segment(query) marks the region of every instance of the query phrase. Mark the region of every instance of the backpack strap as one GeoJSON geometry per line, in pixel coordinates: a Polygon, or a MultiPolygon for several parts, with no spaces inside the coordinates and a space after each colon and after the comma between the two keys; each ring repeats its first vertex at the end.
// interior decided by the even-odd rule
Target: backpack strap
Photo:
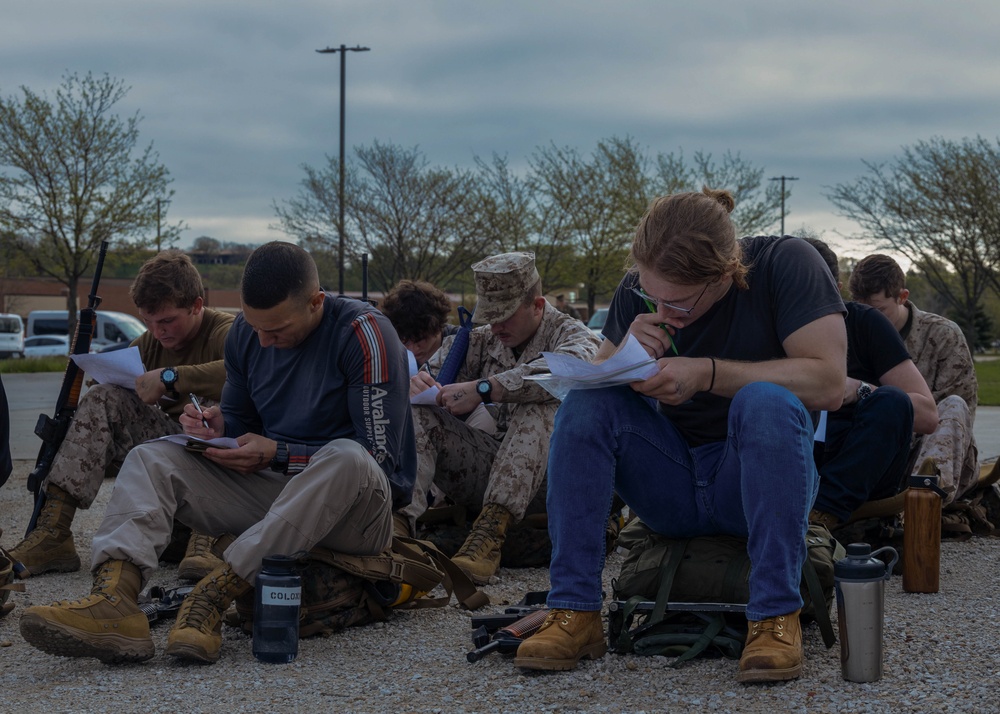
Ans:
{"type": "Polygon", "coordinates": [[[418,597],[396,606],[408,608],[441,607],[449,603],[453,592],[460,604],[468,609],[476,609],[489,603],[489,598],[456,566],[430,542],[410,538],[394,537],[390,548],[376,555],[353,555],[341,553],[322,548],[314,548],[309,554],[313,558],[368,580],[388,581],[410,585],[415,593],[428,593],[440,584],[446,589],[446,596],[439,598],[418,597]]]}
{"type": "Polygon", "coordinates": [[[661,578],[654,604],[649,620],[649,624],[654,624],[663,620],[675,576],[679,568],[690,539],[679,539],[673,545],[667,561],[661,568],[661,578]]]}
{"type": "Polygon", "coordinates": [[[810,559],[806,557],[803,564],[803,574],[813,606],[816,621],[820,628],[825,646],[829,649],[835,644],[836,638],[831,621],[826,598],[817,572],[810,559]]]}

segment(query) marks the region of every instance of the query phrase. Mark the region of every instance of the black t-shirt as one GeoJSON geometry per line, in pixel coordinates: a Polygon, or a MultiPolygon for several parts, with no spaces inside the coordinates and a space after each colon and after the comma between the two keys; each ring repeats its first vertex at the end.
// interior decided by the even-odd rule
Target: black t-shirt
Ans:
{"type": "MultiPolygon", "coordinates": [[[[758,236],[740,239],[744,263],[750,267],[747,279],[750,289],[742,290],[734,286],[698,320],[675,333],[674,340],[680,356],[758,362],[786,357],[782,342],[800,328],[826,315],[846,312],[844,304],[828,267],[812,246],[799,238],[758,236]]],[[[660,411],[671,419],[692,446],[725,440],[730,399],[699,391],[690,401],[678,406],[660,405],[660,411]]],[[[616,290],[603,334],[616,345],[624,338],[635,316],[648,311],[643,301],[629,289],[638,283],[637,274],[626,275],[616,290]]]]}
{"type": "MultiPolygon", "coordinates": [[[[882,375],[903,362],[911,359],[900,334],[886,317],[872,306],[848,301],[846,323],[848,342],[847,373],[848,377],[879,385],[882,375]]],[[[844,406],[832,415],[838,418],[853,418],[855,403],[844,406]]]]}

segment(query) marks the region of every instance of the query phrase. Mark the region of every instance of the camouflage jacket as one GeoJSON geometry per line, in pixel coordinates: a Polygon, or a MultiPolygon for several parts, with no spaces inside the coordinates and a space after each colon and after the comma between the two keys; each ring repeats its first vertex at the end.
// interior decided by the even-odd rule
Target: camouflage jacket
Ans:
{"type": "Polygon", "coordinates": [[[978,385],[972,357],[964,334],[956,323],[939,315],[921,311],[911,302],[906,302],[911,316],[902,332],[906,347],[914,362],[927,383],[936,403],[951,395],[957,395],[966,401],[973,416],[978,402],[978,385]]]}
{"type": "MultiPolygon", "coordinates": [[[[526,375],[549,372],[541,352],[546,351],[569,355],[590,362],[596,354],[601,342],[582,322],[563,313],[546,303],[540,325],[519,356],[493,336],[489,325],[478,327],[471,332],[467,355],[455,381],[472,381],[493,377],[507,390],[497,416],[498,429],[505,430],[506,424],[504,405],[508,403],[559,403],[556,399],[539,385],[523,379],[526,375]]],[[[427,363],[436,374],[451,348],[454,336],[445,337],[440,349],[427,363]]]]}

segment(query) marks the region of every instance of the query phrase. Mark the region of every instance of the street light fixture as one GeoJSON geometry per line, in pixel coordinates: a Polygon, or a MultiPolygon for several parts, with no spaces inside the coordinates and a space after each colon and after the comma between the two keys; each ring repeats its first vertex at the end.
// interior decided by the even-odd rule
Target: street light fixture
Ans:
{"type": "Polygon", "coordinates": [[[781,181],[781,235],[785,236],[785,185],[786,181],[800,180],[796,177],[789,177],[783,175],[779,177],[773,177],[768,180],[773,181],[781,181]]]}
{"type": "Polygon", "coordinates": [[[370,51],[370,48],[358,46],[350,48],[342,44],[336,48],[328,47],[315,52],[323,54],[340,53],[340,103],[339,158],[339,177],[338,206],[339,211],[338,228],[338,242],[339,294],[344,295],[344,262],[345,240],[344,209],[345,161],[345,61],[347,51],[358,52],[370,51]]]}

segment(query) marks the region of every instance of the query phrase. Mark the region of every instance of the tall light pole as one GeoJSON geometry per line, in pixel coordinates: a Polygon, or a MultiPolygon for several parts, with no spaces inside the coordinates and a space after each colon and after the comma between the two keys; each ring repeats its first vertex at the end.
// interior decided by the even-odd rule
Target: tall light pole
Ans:
{"type": "Polygon", "coordinates": [[[335,53],[340,53],[340,90],[339,175],[338,208],[339,212],[338,225],[338,239],[339,294],[344,295],[344,262],[345,240],[344,207],[345,161],[345,60],[347,51],[360,52],[369,51],[371,48],[358,46],[350,48],[342,44],[337,48],[327,48],[315,51],[322,54],[335,53]]]}
{"type": "Polygon", "coordinates": [[[156,242],[157,252],[160,252],[161,248],[161,204],[172,202],[168,199],[164,199],[156,198],[157,218],[157,237],[156,242]]]}
{"type": "Polygon", "coordinates": [[[800,180],[796,177],[783,176],[770,178],[771,181],[781,181],[781,236],[785,235],[785,182],[788,181],[800,180]]]}

